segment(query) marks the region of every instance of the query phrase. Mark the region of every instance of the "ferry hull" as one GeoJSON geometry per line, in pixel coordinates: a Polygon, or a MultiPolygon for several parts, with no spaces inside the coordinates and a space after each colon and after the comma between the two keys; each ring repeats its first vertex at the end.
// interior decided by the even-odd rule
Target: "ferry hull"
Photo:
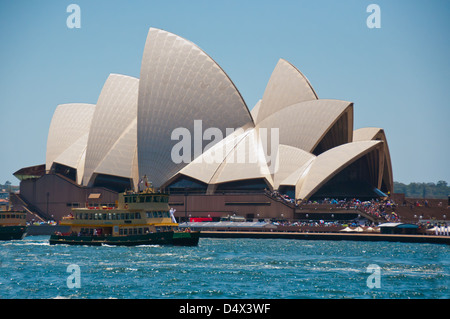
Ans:
{"type": "Polygon", "coordinates": [[[157,233],[152,233],[141,235],[117,236],[88,236],[66,235],[51,235],[49,242],[51,246],[57,244],[76,245],[86,245],[99,246],[103,245],[126,246],[149,245],[164,245],[171,244],[173,237],[173,232],[161,232],[157,233]]]}
{"type": "Polygon", "coordinates": [[[175,232],[173,238],[172,244],[176,246],[197,246],[199,241],[200,236],[200,232],[196,231],[192,232],[175,232]]]}
{"type": "Polygon", "coordinates": [[[26,235],[27,231],[27,227],[25,226],[0,226],[0,240],[19,240],[23,239],[26,235]]]}

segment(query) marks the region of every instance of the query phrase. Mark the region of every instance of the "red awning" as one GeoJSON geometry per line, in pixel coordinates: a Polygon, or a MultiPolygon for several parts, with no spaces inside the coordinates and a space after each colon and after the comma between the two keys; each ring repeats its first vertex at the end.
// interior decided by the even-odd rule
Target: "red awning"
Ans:
{"type": "Polygon", "coordinates": [[[207,218],[203,218],[197,217],[199,218],[190,218],[190,222],[207,222],[212,221],[212,218],[208,217],[207,218]]]}

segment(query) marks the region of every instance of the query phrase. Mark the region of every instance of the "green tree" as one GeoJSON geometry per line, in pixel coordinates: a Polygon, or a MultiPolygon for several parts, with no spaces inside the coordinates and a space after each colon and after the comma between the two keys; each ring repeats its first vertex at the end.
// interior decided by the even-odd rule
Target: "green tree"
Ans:
{"type": "Polygon", "coordinates": [[[398,182],[394,182],[394,193],[404,193],[406,197],[419,198],[440,198],[445,199],[450,193],[450,188],[446,181],[441,180],[436,183],[438,184],[432,183],[418,183],[414,182],[409,184],[406,184],[398,182]]]}

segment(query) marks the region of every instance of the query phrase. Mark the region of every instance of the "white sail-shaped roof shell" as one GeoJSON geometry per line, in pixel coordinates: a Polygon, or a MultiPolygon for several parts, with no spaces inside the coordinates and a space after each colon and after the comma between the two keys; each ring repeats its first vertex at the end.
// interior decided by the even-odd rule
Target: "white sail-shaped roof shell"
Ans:
{"type": "Polygon", "coordinates": [[[87,145],[88,136],[91,123],[96,106],[92,104],[78,103],[64,104],[58,106],[55,111],[50,125],[47,142],[46,159],[46,171],[50,170],[54,162],[77,169],[77,182],[80,183],[83,174],[85,153],[87,145]]]}
{"type": "MultiPolygon", "coordinates": [[[[312,195],[323,185],[343,169],[363,156],[367,154],[376,148],[381,149],[381,154],[385,155],[382,153],[383,141],[360,141],[345,144],[334,148],[323,153],[316,157],[308,169],[307,175],[302,179],[299,180],[296,186],[296,198],[307,199],[312,195]]],[[[382,162],[384,157],[377,159],[382,162]]]]}
{"type": "Polygon", "coordinates": [[[255,105],[251,111],[251,114],[254,121],[256,121],[256,119],[257,119],[261,104],[262,100],[259,100],[255,105]]]}
{"type": "Polygon", "coordinates": [[[274,175],[274,189],[278,189],[281,185],[285,185],[295,186],[300,176],[303,171],[300,171],[301,168],[305,169],[307,165],[313,161],[317,157],[312,154],[301,149],[286,145],[279,145],[279,151],[277,161],[278,168],[274,175]]]}
{"type": "Polygon", "coordinates": [[[253,128],[249,126],[246,128],[241,128],[236,130],[208,149],[178,172],[175,176],[168,181],[165,185],[169,184],[174,180],[181,175],[187,176],[207,184],[211,183],[214,176],[222,164],[240,141],[248,135],[253,128]]]}
{"type": "Polygon", "coordinates": [[[264,147],[258,133],[255,129],[250,129],[231,152],[227,156],[225,160],[216,171],[209,184],[218,184],[238,181],[241,180],[258,179],[263,178],[271,188],[273,184],[273,180],[271,174],[271,169],[275,170],[275,167],[270,167],[270,164],[267,160],[264,151],[264,147]]]}
{"type": "MultiPolygon", "coordinates": [[[[185,128],[194,134],[194,120],[201,120],[203,130],[211,127],[218,128],[225,134],[227,128],[237,129],[253,121],[244,101],[233,83],[215,61],[193,43],[171,33],[162,30],[151,28],[149,31],[142,60],[139,90],[137,134],[138,138],[138,149],[139,171],[140,175],[147,175],[154,185],[159,187],[187,164],[186,162],[176,163],[171,159],[171,149],[177,142],[171,139],[172,132],[177,128],[185,128]]],[[[192,144],[192,160],[203,152],[202,145],[197,145],[196,150],[192,144]]]]}
{"type": "Polygon", "coordinates": [[[271,76],[267,85],[257,114],[257,118],[255,118],[255,123],[258,124],[269,116],[277,112],[290,105],[306,101],[314,100],[318,99],[317,95],[308,80],[300,71],[287,61],[280,58],[271,76]]]}
{"type": "Polygon", "coordinates": [[[136,149],[137,99],[138,95],[139,81],[137,78],[115,74],[111,74],[106,81],[98,99],[90,130],[87,149],[83,182],[84,185],[92,185],[95,174],[108,174],[128,178],[132,178],[133,162],[136,149]]]}
{"type": "Polygon", "coordinates": [[[135,185],[139,179],[137,168],[137,155],[136,153],[137,149],[136,145],[137,133],[137,119],[134,119],[127,128],[123,131],[121,135],[110,149],[94,171],[97,174],[102,174],[111,175],[128,178],[132,178],[135,185]]]}
{"type": "Polygon", "coordinates": [[[337,141],[341,144],[351,142],[353,127],[353,104],[350,102],[338,100],[320,99],[294,104],[286,107],[262,120],[257,124],[256,128],[279,128],[280,144],[288,145],[311,153],[321,141],[326,134],[341,117],[346,117],[346,127],[342,127],[340,131],[344,135],[337,141]]]}
{"type": "MultiPolygon", "coordinates": [[[[389,148],[386,136],[384,131],[382,128],[370,127],[366,127],[358,129],[353,132],[353,141],[359,141],[380,140],[384,142],[385,164],[383,174],[383,180],[387,188],[388,192],[393,192],[393,175],[392,166],[389,148]]],[[[380,189],[381,185],[378,186],[380,189]]]]}

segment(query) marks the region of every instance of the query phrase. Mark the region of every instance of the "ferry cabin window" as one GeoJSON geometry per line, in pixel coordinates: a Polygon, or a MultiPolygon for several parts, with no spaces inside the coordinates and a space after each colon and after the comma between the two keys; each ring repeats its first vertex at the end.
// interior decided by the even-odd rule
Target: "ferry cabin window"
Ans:
{"type": "Polygon", "coordinates": [[[124,202],[127,203],[136,203],[137,201],[137,200],[136,196],[125,196],[124,198],[124,202]]]}
{"type": "Polygon", "coordinates": [[[93,235],[93,228],[81,228],[81,234],[86,235],[93,235]]]}
{"type": "Polygon", "coordinates": [[[149,232],[149,228],[121,228],[119,231],[119,235],[141,235],[149,232]]]}
{"type": "Polygon", "coordinates": [[[13,214],[9,215],[8,213],[8,215],[4,214],[0,214],[0,218],[3,219],[9,219],[7,218],[16,219],[26,219],[26,215],[24,214],[25,215],[19,214],[13,214]]]}
{"type": "MultiPolygon", "coordinates": [[[[168,211],[156,211],[150,212],[152,211],[146,211],[145,213],[147,218],[166,218],[170,217],[170,215],[168,211]]],[[[137,213],[139,217],[136,218],[141,218],[140,215],[140,213],[137,213]]]]}

